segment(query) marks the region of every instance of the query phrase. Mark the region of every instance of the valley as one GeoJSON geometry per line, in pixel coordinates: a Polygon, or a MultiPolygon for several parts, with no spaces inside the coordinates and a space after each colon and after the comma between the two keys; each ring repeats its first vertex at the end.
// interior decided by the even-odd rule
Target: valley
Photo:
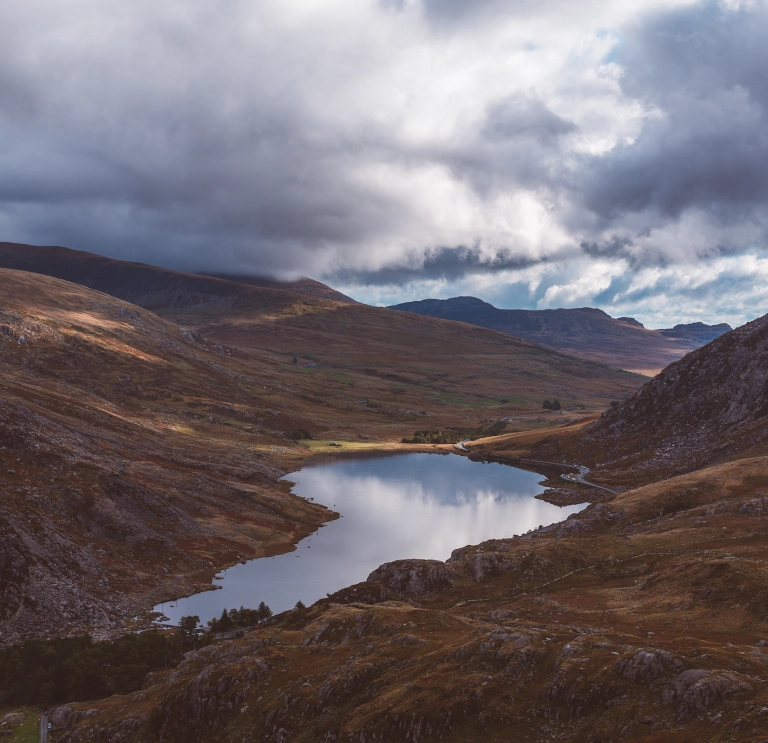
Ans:
{"type": "Polygon", "coordinates": [[[218,570],[255,557],[285,553],[320,526],[344,514],[292,494],[280,477],[309,463],[353,451],[429,452],[509,464],[540,472],[546,489],[536,497],[560,505],[590,504],[561,521],[469,545],[455,544],[449,559],[396,559],[312,605],[282,612],[247,631],[188,652],[172,667],[153,670],[134,691],[76,703],[56,700],[51,711],[54,741],[383,741],[760,741],[768,714],[768,589],[764,583],[768,538],[768,427],[764,358],[768,348],[765,317],[715,340],[667,367],[653,380],[465,324],[351,303],[343,298],[256,286],[127,264],[76,276],[72,272],[107,259],[57,252],[56,271],[95,284],[88,286],[37,272],[0,268],[0,474],[0,642],[8,647],[26,638],[89,634],[98,639],[148,627],[153,604],[204,590],[218,570]],[[416,430],[451,431],[467,440],[464,453],[450,444],[402,444],[416,430]],[[562,479],[568,469],[533,461],[588,466],[588,479],[617,493],[562,479]],[[564,412],[542,411],[544,398],[560,400],[564,412]]]}
{"type": "Polygon", "coordinates": [[[97,637],[110,636],[128,626],[143,626],[152,605],[204,589],[219,569],[246,559],[285,551],[336,513],[291,495],[279,478],[340,441],[345,449],[398,448],[400,439],[422,428],[482,429],[506,413],[538,412],[545,391],[588,411],[637,390],[643,378],[581,361],[485,330],[478,338],[433,318],[405,323],[399,313],[171,272],[129,265],[105,273],[115,294],[148,291],[157,313],[87,287],[39,274],[0,268],[2,397],[0,514],[3,534],[1,643],[86,628],[97,637]],[[223,308],[216,297],[240,293],[242,309],[223,308]]]}

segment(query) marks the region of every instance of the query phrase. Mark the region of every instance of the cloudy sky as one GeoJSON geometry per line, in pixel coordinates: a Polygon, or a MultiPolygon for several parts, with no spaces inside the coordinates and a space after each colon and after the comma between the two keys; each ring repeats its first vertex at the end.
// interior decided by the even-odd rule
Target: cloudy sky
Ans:
{"type": "Polygon", "coordinates": [[[373,304],[470,293],[507,308],[598,306],[615,315],[632,314],[653,327],[697,319],[739,324],[768,310],[768,0],[163,0],[9,0],[0,5],[0,240],[62,245],[181,269],[315,277],[373,304]]]}

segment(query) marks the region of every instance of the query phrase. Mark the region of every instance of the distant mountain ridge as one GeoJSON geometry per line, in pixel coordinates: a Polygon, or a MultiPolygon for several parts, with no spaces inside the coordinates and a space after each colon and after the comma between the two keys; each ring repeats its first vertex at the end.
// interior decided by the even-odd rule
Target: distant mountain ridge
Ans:
{"type": "Polygon", "coordinates": [[[654,330],[646,328],[632,317],[613,318],[602,310],[594,308],[531,310],[502,310],[478,298],[463,296],[444,300],[430,299],[393,305],[392,309],[467,323],[509,334],[573,355],[628,370],[652,375],[687,353],[732,330],[726,323],[711,326],[703,323],[679,324],[670,329],[654,330]]]}

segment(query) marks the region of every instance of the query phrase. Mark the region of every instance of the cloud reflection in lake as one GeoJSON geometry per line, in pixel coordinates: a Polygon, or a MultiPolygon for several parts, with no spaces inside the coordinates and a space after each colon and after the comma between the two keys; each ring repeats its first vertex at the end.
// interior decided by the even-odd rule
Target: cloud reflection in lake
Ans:
{"type": "Polygon", "coordinates": [[[453,549],[495,538],[504,538],[564,519],[583,507],[560,508],[532,497],[542,492],[541,475],[498,464],[480,464],[463,457],[415,453],[385,457],[342,459],[307,467],[284,478],[295,483],[291,492],[322,504],[340,513],[342,518],[329,523],[301,542],[295,551],[271,558],[259,559],[228,569],[219,583],[221,590],[206,592],[161,607],[173,622],[184,614],[197,614],[204,621],[220,614],[223,608],[254,607],[263,600],[276,612],[290,608],[300,599],[307,605],[343,587],[365,580],[369,573],[384,562],[407,558],[447,559],[453,549]]]}

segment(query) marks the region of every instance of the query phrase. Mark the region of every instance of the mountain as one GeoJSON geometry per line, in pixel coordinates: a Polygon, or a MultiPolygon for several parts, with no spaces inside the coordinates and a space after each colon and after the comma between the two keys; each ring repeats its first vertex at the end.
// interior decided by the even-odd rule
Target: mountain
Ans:
{"type": "Polygon", "coordinates": [[[271,366],[233,358],[230,350],[211,344],[146,310],[84,287],[44,276],[0,268],[0,644],[34,635],[47,635],[87,627],[96,637],[151,606],[155,600],[205,589],[218,568],[249,557],[287,549],[334,514],[292,496],[275,483],[286,465],[263,451],[299,429],[317,430],[317,422],[295,417],[296,409],[273,395],[271,366]]]}
{"type": "MultiPolygon", "coordinates": [[[[471,445],[481,457],[523,448],[523,455],[593,465],[591,476],[620,486],[616,495],[569,483],[579,502],[600,501],[549,528],[455,549],[449,560],[401,560],[381,566],[366,579],[314,604],[275,616],[238,637],[212,638],[207,647],[190,648],[177,664],[145,676],[141,659],[130,658],[128,692],[48,708],[57,740],[73,743],[97,740],[238,743],[243,740],[420,741],[649,740],[761,740],[768,701],[768,589],[765,582],[768,536],[768,469],[765,457],[767,318],[723,336],[675,363],[639,390],[642,379],[487,329],[266,288],[245,287],[236,305],[226,306],[169,290],[156,313],[77,284],[38,274],[0,268],[0,645],[27,637],[88,632],[97,639],[146,629],[146,613],[154,603],[208,586],[215,571],[245,558],[279,552],[335,514],[290,494],[277,477],[308,462],[331,434],[350,450],[420,428],[498,419],[500,410],[538,408],[543,389],[561,389],[596,413],[612,399],[627,397],[592,424],[572,416],[568,425],[505,435],[471,445]]],[[[49,662],[45,649],[30,643],[11,651],[10,683],[17,663],[49,662]]],[[[209,279],[196,297],[214,297],[220,280],[209,279]]],[[[549,464],[551,491],[563,486],[559,467],[549,464]]],[[[187,277],[162,274],[165,287],[184,287],[187,277]]]]}
{"type": "Polygon", "coordinates": [[[156,603],[205,588],[216,571],[242,559],[283,551],[335,514],[291,495],[278,480],[335,440],[350,449],[396,442],[420,429],[476,429],[515,411],[539,411],[546,395],[595,411],[639,388],[643,378],[570,357],[503,334],[381,309],[120,262],[58,250],[55,263],[43,267],[97,283],[101,291],[38,273],[0,269],[0,643],[87,627],[98,637],[113,631],[114,623],[146,612],[156,603]],[[103,292],[107,290],[146,302],[155,312],[103,292]]]}
{"type": "MultiPolygon", "coordinates": [[[[428,317],[417,318],[390,310],[268,287],[263,287],[121,261],[63,248],[42,248],[7,244],[0,245],[0,266],[11,265],[72,281],[133,303],[210,340],[280,364],[288,385],[307,389],[301,393],[319,405],[323,397],[358,410],[357,399],[371,398],[363,418],[376,412],[394,432],[403,420],[414,419],[409,410],[426,413],[437,402],[441,423],[463,424],[469,410],[503,414],[518,408],[540,410],[543,398],[556,397],[568,405],[599,409],[639,388],[642,379],[559,354],[531,343],[488,330],[468,332],[466,328],[428,317]]],[[[327,428],[336,430],[326,415],[327,428]]],[[[473,411],[470,419],[480,422],[473,411]]]]}
{"type": "Polygon", "coordinates": [[[699,323],[676,326],[672,329],[650,330],[633,318],[625,317],[614,319],[601,310],[593,308],[543,310],[503,310],[474,297],[459,297],[445,300],[431,299],[394,305],[393,309],[468,323],[516,336],[578,357],[653,376],[662,368],[690,351],[731,330],[726,323],[710,326],[699,323]]]}
{"type": "Polygon", "coordinates": [[[304,297],[313,307],[324,298],[317,294],[338,294],[321,284],[307,280],[284,285],[266,281],[271,286],[258,286],[206,276],[174,271],[145,264],[112,259],[89,253],[56,246],[34,246],[0,242],[0,267],[47,275],[82,285],[148,309],[157,310],[183,309],[214,312],[228,312],[250,310],[265,312],[296,311],[304,297]]]}
{"type": "Polygon", "coordinates": [[[600,420],[586,430],[581,445],[593,461],[599,461],[603,467],[642,468],[655,472],[676,473],[688,471],[738,455],[768,452],[768,314],[716,339],[671,365],[629,399],[602,414],[600,420]]]}
{"type": "MultiPolygon", "coordinates": [[[[693,471],[741,456],[756,456],[768,453],[768,319],[767,315],[719,337],[667,367],[632,396],[621,402],[617,401],[594,422],[584,423],[534,443],[528,454],[538,460],[577,462],[594,467],[591,475],[598,482],[620,486],[628,483],[651,482],[693,471]]],[[[508,452],[521,449],[521,442],[512,436],[489,442],[489,451],[508,452]]]]}

